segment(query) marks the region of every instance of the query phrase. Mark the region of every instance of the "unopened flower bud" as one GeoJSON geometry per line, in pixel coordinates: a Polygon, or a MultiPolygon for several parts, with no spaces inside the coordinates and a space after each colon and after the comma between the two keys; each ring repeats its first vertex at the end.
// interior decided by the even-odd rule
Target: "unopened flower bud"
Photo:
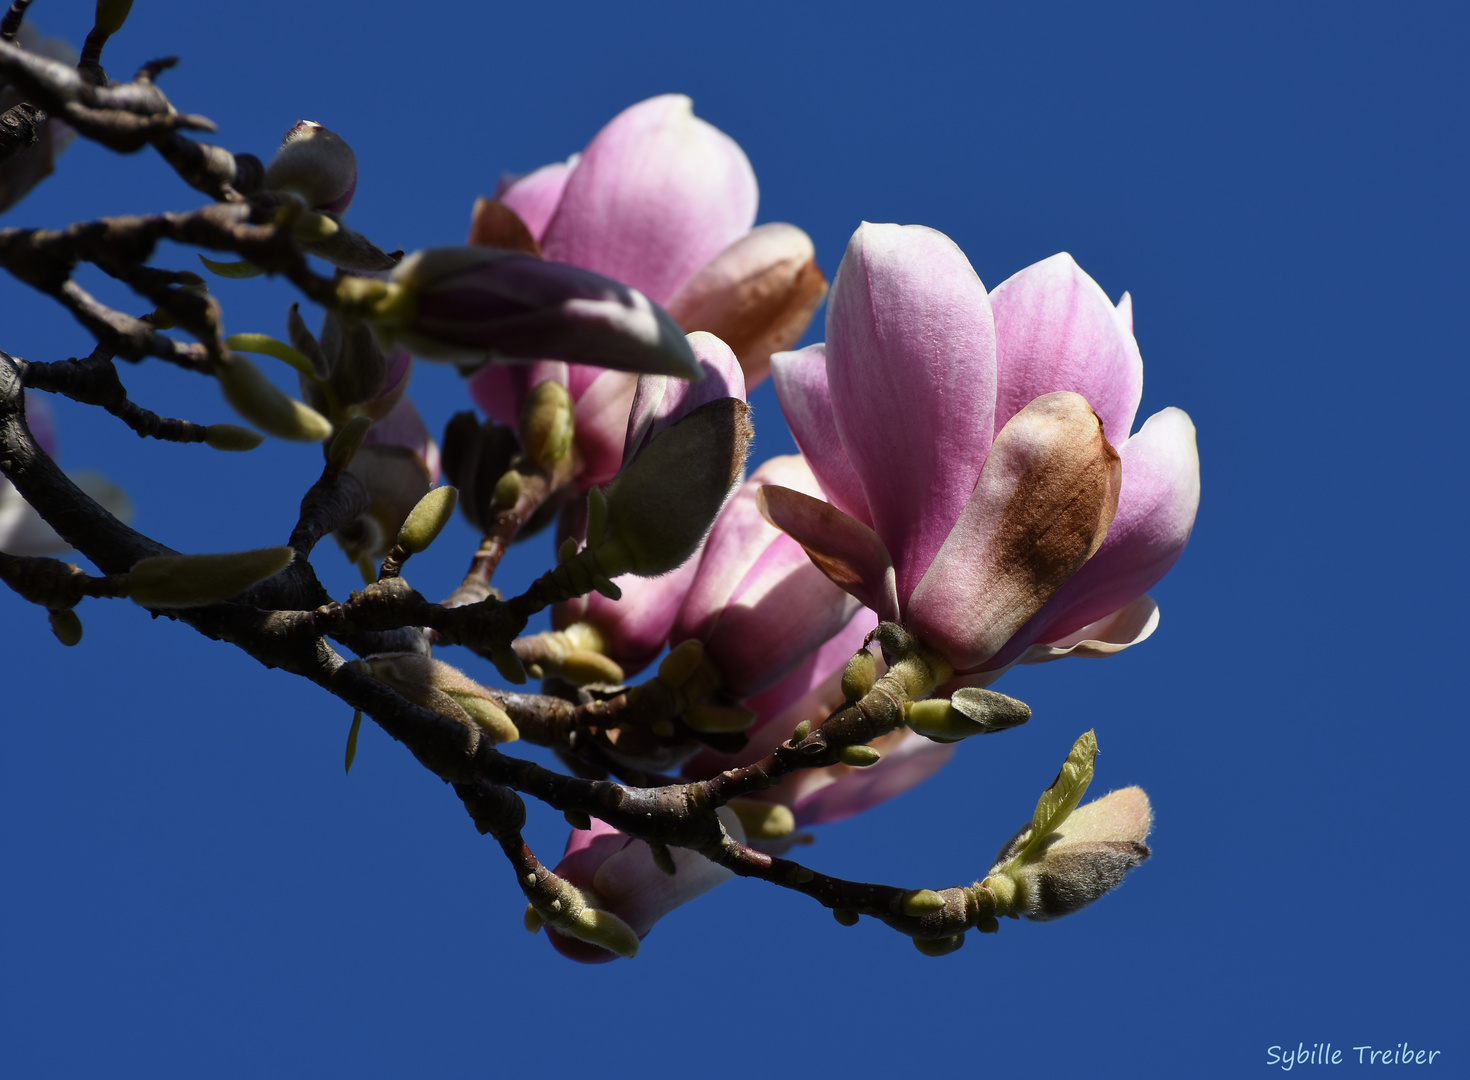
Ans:
{"type": "Polygon", "coordinates": [[[753,430],[747,404],[731,397],[706,403],[657,436],[614,481],[608,493],[606,537],[596,550],[598,567],[608,578],[629,572],[641,576],[657,576],[680,566],[698,547],[741,475],[753,430]]]}
{"type": "Polygon", "coordinates": [[[523,451],[532,462],[548,470],[565,459],[571,448],[574,432],[573,404],[569,391],[558,380],[548,379],[541,382],[531,391],[521,412],[519,424],[519,435],[523,451]]]}
{"type": "Polygon", "coordinates": [[[251,361],[237,354],[218,366],[216,373],[225,397],[238,412],[262,431],[280,438],[297,441],[318,442],[331,434],[332,428],[327,419],[310,407],[289,397],[271,383],[251,361]]]}
{"type": "Polygon", "coordinates": [[[845,667],[841,681],[841,691],[846,701],[858,701],[871,691],[877,679],[876,659],[867,648],[863,648],[853,655],[845,667]]]}
{"type": "Polygon", "coordinates": [[[222,451],[239,452],[253,450],[264,441],[264,436],[254,431],[234,424],[212,424],[205,428],[205,443],[213,448],[222,451]]]}
{"type": "Polygon", "coordinates": [[[445,485],[431,490],[420,500],[409,514],[398,534],[397,543],[412,555],[427,549],[452,518],[458,499],[458,490],[451,486],[445,485]]]}
{"type": "Polygon", "coordinates": [[[697,379],[701,371],[685,336],[669,315],[638,291],[581,268],[494,248],[466,247],[422,250],[401,261],[387,284],[349,277],[338,285],[343,304],[377,327],[380,333],[427,359],[459,361],[531,360],[546,359],[592,364],[624,371],[671,374],[697,379]]]}
{"type": "Polygon", "coordinates": [[[357,163],[352,149],[341,137],[314,121],[303,120],[298,122],[286,135],[276,156],[266,171],[265,185],[269,190],[290,191],[301,196],[309,206],[336,214],[345,212],[354,194],[357,181],[357,163]]]}
{"type": "Polygon", "coordinates": [[[396,690],[410,701],[485,732],[497,744],[519,739],[519,731],[491,692],[450,665],[415,652],[378,654],[364,659],[365,666],[372,676],[396,690]]]}
{"type": "Polygon", "coordinates": [[[127,576],[127,595],[141,606],[158,609],[188,608],[221,602],[284,570],[293,560],[295,553],[290,547],[271,547],[225,554],[189,555],[165,555],[146,558],[134,564],[127,576]]]}
{"type": "Polygon", "coordinates": [[[975,735],[989,734],[1025,723],[1030,717],[1032,711],[1025,703],[997,692],[976,688],[962,688],[949,699],[928,699],[906,704],[905,715],[909,728],[935,742],[948,743],[975,735]]]}

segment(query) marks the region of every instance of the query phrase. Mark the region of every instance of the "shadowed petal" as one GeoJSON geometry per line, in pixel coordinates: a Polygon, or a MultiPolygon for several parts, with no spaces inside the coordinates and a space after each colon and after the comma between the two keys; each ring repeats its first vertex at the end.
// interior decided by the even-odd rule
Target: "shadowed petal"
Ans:
{"type": "Polygon", "coordinates": [[[906,607],[904,624],[960,671],[975,668],[995,654],[1099,548],[1116,511],[1121,475],[1118,453],[1105,441],[1098,418],[1080,395],[1063,392],[1038,398],[1017,414],[998,436],[969,503],[906,607]]]}
{"type": "Polygon", "coordinates": [[[872,522],[860,480],[842,445],[835,422],[827,379],[826,346],[818,343],[793,352],[779,353],[772,357],[772,376],[782,410],[797,444],[829,501],[840,510],[870,526],[872,522]]]}
{"type": "Polygon", "coordinates": [[[630,107],[605,126],[586,149],[541,240],[547,258],[592,269],[640,290],[662,305],[706,263],[754,224],[758,194],[754,173],[742,149],[724,133],[693,115],[691,100],[683,95],[662,95],[630,107]]]}
{"type": "Polygon", "coordinates": [[[726,343],[711,333],[696,331],[688,335],[688,341],[705,376],[698,382],[661,375],[644,375],[639,378],[629,414],[622,463],[627,464],[653,438],[701,405],[721,397],[733,397],[743,401],[747,400],[743,371],[734,353],[726,343]]]}
{"type": "Polygon", "coordinates": [[[834,418],[842,444],[860,479],[875,529],[894,556],[900,602],[908,598],[965,506],[993,438],[996,365],[994,324],[984,286],[959,248],[941,233],[927,227],[863,224],[852,237],[832,287],[827,316],[827,368],[834,418]]]}
{"type": "Polygon", "coordinates": [[[766,519],[801,544],[810,559],[833,582],[886,620],[897,621],[900,614],[892,561],[883,542],[876,532],[827,503],[777,485],[765,485],[758,492],[757,503],[766,519]]]}
{"type": "Polygon", "coordinates": [[[1119,314],[1100,287],[1064,252],[1023,269],[989,294],[995,320],[999,380],[995,420],[996,432],[1031,399],[1063,389],[1081,394],[1103,421],[1105,437],[1118,446],[1128,437],[1142,392],[1142,360],[1130,329],[1124,330],[1119,314]]]}
{"type": "Polygon", "coordinates": [[[535,240],[540,241],[560,201],[568,180],[576,166],[579,155],[575,155],[567,161],[549,164],[510,182],[503,181],[494,198],[515,212],[535,240]]]}

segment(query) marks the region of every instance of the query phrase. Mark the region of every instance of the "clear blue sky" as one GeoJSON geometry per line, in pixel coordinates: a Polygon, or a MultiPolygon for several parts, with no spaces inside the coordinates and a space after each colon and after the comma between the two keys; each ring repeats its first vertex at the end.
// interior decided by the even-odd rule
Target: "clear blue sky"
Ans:
{"type": "MultiPolygon", "coordinates": [[[[634,962],[574,967],[520,927],[523,901],[504,862],[444,786],[374,728],[365,731],[351,778],[341,775],[349,712],[318,690],[126,604],[85,603],[83,645],[63,650],[36,610],[0,594],[4,684],[0,716],[0,1072],[18,1076],[513,1075],[596,1068],[598,1076],[874,1074],[1240,1076],[1262,1074],[1273,1044],[1437,1048],[1440,1075],[1466,1069],[1463,790],[1466,704],[1457,660],[1465,611],[1466,183],[1465,9],[1454,5],[1234,4],[1203,12],[1171,4],[528,4],[140,0],[104,59],[116,78],[162,53],[183,57],[162,83],[178,107],[217,120],[221,144],[267,157],[295,119],[317,119],[354,144],[362,171],[350,222],[390,249],[460,242],[473,200],[497,180],[577,151],[620,108],[657,92],[681,91],[747,150],[761,183],[761,221],[791,220],[810,232],[829,275],[859,220],[927,223],[953,236],[989,287],[1037,259],[1068,249],[1112,297],[1131,290],[1146,371],[1142,417],[1170,404],[1188,409],[1199,430],[1204,497],[1190,549],[1155,594],[1164,619],[1152,641],[1108,662],[1070,661],[1011,674],[999,687],[1033,704],[1030,725],[970,746],[928,785],[863,817],[825,828],[804,857],[819,870],[918,887],[970,882],[1023,819],[1078,733],[1098,729],[1098,790],[1141,783],[1156,806],[1155,857],[1096,907],[1052,925],[1011,924],[938,961],[869,920],[847,930],[812,903],[755,882],[732,882],[659,924],[634,962]]],[[[279,544],[316,469],[312,449],[274,444],[248,456],[142,443],[115,420],[57,403],[64,467],[105,469],[133,494],[139,528],[182,550],[279,544]]],[[[81,143],[0,225],[60,225],[92,215],[196,206],[198,198],[149,155],[121,158],[81,143]]],[[[39,361],[84,354],[91,345],[59,308],[7,280],[0,283],[0,348],[39,361]]],[[[210,385],[152,362],[124,373],[139,402],[204,422],[230,419],[210,385]]],[[[261,281],[219,284],[230,331],[283,332],[288,289],[261,281]]],[[[409,576],[429,596],[457,582],[473,538],[461,524],[409,576]]],[[[453,372],[420,365],[412,392],[434,430],[467,401],[453,372]]],[[[33,22],[81,42],[91,3],[36,0],[33,22]]],[[[527,839],[550,863],[566,832],[559,813],[534,807],[527,839]]],[[[759,455],[790,446],[768,389],[756,395],[759,455]]],[[[316,561],[332,589],[353,584],[347,564],[325,545],[316,561]]],[[[512,572],[537,571],[549,550],[535,545],[512,572]]]]}

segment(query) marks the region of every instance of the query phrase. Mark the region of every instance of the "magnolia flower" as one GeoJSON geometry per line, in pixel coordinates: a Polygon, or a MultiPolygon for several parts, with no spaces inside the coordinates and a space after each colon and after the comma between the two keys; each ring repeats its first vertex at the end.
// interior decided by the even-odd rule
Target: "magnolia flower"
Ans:
{"type": "Polygon", "coordinates": [[[1071,654],[1102,655],[1144,639],[1156,624],[1156,610],[1143,593],[1174,563],[1188,538],[1198,501],[1198,462],[1192,426],[1184,412],[1167,408],[1128,438],[1141,391],[1141,362],[1131,331],[1130,302],[1115,310],[1096,285],[1064,254],[1027,269],[988,296],[970,264],[947,236],[925,227],[864,224],[854,235],[833,286],[825,344],[775,358],[777,390],[789,423],[829,503],[769,485],[761,493],[770,519],[798,540],[827,575],[886,620],[901,622],[958,674],[951,686],[989,683],[1007,663],[1071,654]]]}
{"type": "MultiPolygon", "coordinates": [[[[732,877],[733,873],[689,849],[669,848],[675,870],[671,875],[658,865],[648,844],[631,838],[594,817],[589,830],[573,829],[562,859],[553,872],[581,889],[590,905],[615,914],[642,939],[660,918],[732,877]]],[[[565,956],[583,963],[603,963],[617,958],[613,952],[558,932],[548,925],[546,934],[554,947],[565,956]]],[[[736,816],[723,807],[719,812],[727,830],[742,844],[746,838],[736,816]]]]}
{"type": "MultiPolygon", "coordinates": [[[[738,355],[749,387],[764,378],[772,351],[790,347],[801,335],[826,289],[808,236],[791,225],[771,224],[752,230],[757,204],[757,183],[746,156],[730,137],[693,115],[689,98],[665,94],[630,107],[608,124],[582,153],[565,162],[546,166],[503,187],[495,199],[478,203],[470,242],[541,252],[549,260],[580,266],[625,283],[667,309],[686,331],[707,330],[728,341],[738,355]]],[[[564,374],[535,364],[529,369],[488,367],[471,380],[471,394],[491,418],[513,425],[527,394],[542,378],[561,377],[576,403],[577,445],[584,463],[583,488],[604,482],[616,468],[634,381],[631,375],[590,367],[564,374]]]]}

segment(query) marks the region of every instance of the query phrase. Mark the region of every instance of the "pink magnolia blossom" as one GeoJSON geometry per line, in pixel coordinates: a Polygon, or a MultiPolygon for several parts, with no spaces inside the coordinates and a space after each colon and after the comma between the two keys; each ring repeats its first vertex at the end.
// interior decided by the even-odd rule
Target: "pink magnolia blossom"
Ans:
{"type": "MultiPolygon", "coordinates": [[[[688,97],[667,94],[634,105],[613,119],[582,153],[563,163],[548,165],[503,187],[492,206],[512,210],[546,260],[569,263],[626,283],[669,311],[686,331],[711,330],[735,345],[751,386],[763,376],[772,350],[788,347],[800,336],[826,287],[812,294],[812,248],[807,235],[790,225],[766,225],[752,231],[759,194],[747,156],[730,137],[694,115],[688,97]],[[758,326],[752,342],[736,341],[736,332],[758,326]]],[[[524,368],[488,366],[470,381],[471,394],[488,416],[513,425],[528,392],[544,378],[557,378],[567,385],[576,406],[576,443],[585,467],[579,478],[584,488],[606,481],[618,467],[635,377],[590,366],[565,370],[557,365],[533,364],[524,368]]],[[[478,216],[475,240],[513,243],[481,228],[478,216]]]]}
{"type": "Polygon", "coordinates": [[[1117,309],[1066,254],[1021,271],[989,296],[961,251],[944,235],[924,227],[864,224],[855,234],[832,287],[827,344],[776,357],[774,367],[783,410],[831,505],[769,487],[763,493],[770,518],[800,541],[824,572],[886,619],[902,622],[971,682],[988,682],[1010,662],[1113,652],[1147,636],[1157,613],[1144,594],[1179,557],[1192,526],[1200,489],[1193,427],[1182,411],[1166,408],[1129,438],[1143,383],[1128,298],[1117,309]]]}
{"type": "MultiPolygon", "coordinates": [[[[573,829],[562,859],[553,872],[587,892],[591,903],[621,918],[642,940],[660,918],[732,877],[733,873],[689,849],[670,848],[676,871],[672,876],[658,866],[647,843],[631,838],[595,817],[589,830],[573,829]]],[[[560,933],[548,926],[547,935],[553,946],[565,956],[583,963],[603,963],[617,958],[614,952],[560,933]]],[[[733,812],[721,810],[721,818],[732,835],[741,842],[746,838],[733,812]]]]}

